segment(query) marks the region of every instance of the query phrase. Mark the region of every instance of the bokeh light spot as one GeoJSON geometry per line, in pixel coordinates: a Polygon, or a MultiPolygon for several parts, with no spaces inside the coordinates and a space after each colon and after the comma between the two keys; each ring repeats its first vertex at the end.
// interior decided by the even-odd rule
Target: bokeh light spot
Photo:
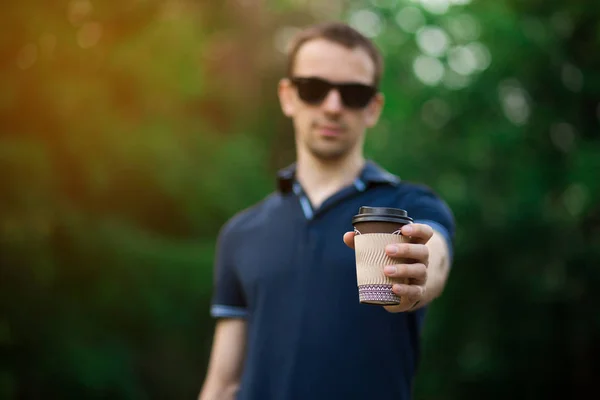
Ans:
{"type": "Polygon", "coordinates": [[[570,64],[565,64],[562,68],[561,74],[562,82],[566,88],[573,92],[580,92],[582,88],[583,84],[583,75],[580,69],[570,64]]]}
{"type": "Polygon", "coordinates": [[[399,1],[400,0],[371,0],[371,2],[375,7],[387,9],[393,9],[398,5],[399,1]]]}
{"type": "Polygon", "coordinates": [[[328,19],[335,18],[342,13],[343,9],[341,0],[330,0],[326,1],[316,0],[312,0],[309,5],[312,14],[318,18],[323,19],[328,19]]]}
{"type": "Polygon", "coordinates": [[[551,23],[554,29],[560,36],[564,37],[568,37],[572,34],[573,28],[573,23],[571,18],[566,11],[561,11],[563,12],[558,12],[552,15],[551,19],[551,23]]]}
{"type": "Polygon", "coordinates": [[[443,14],[447,12],[450,6],[449,0],[420,0],[421,3],[424,9],[433,14],[443,14]]]}
{"type": "Polygon", "coordinates": [[[102,35],[102,24],[95,22],[88,22],[83,25],[80,29],[77,34],[77,41],[80,47],[85,49],[90,48],[96,45],[99,41],[102,35]]]}
{"type": "Polygon", "coordinates": [[[289,26],[285,26],[278,29],[275,33],[273,39],[274,45],[277,50],[283,53],[287,54],[289,48],[290,42],[294,35],[300,31],[300,29],[296,27],[289,26]]]}
{"type": "Polygon", "coordinates": [[[16,63],[19,68],[24,70],[29,68],[33,66],[36,61],[38,57],[38,47],[34,44],[27,44],[20,50],[16,58],[16,63]]]}
{"type": "Polygon", "coordinates": [[[426,23],[425,18],[421,11],[417,8],[412,6],[408,6],[400,10],[396,15],[395,20],[399,27],[403,30],[408,33],[414,33],[426,23]]]}
{"type": "Polygon", "coordinates": [[[450,33],[456,41],[463,42],[470,42],[479,39],[481,28],[479,22],[472,16],[468,14],[461,14],[456,16],[451,17],[446,20],[447,27],[450,33]]]}
{"type": "Polygon", "coordinates": [[[421,109],[421,117],[424,122],[430,127],[434,129],[440,129],[447,124],[450,119],[451,115],[451,111],[450,107],[447,102],[442,99],[438,98],[434,98],[424,103],[421,109]]]}
{"type": "Polygon", "coordinates": [[[553,124],[550,129],[550,135],[552,143],[554,144],[556,148],[566,153],[568,153],[572,148],[574,143],[575,137],[575,129],[569,124],[565,122],[560,122],[562,123],[553,124]]]}
{"type": "Polygon", "coordinates": [[[93,9],[92,3],[88,0],[72,0],[69,4],[67,10],[67,15],[69,22],[73,25],[78,27],[82,25],[84,22],[90,15],[93,9]]]}
{"type": "Polygon", "coordinates": [[[480,42],[472,42],[465,46],[466,49],[471,52],[475,59],[476,63],[476,69],[480,71],[486,70],[490,65],[492,60],[491,53],[485,45],[480,42]]]}
{"type": "Polygon", "coordinates": [[[359,31],[367,37],[372,38],[377,36],[381,33],[382,29],[382,21],[380,17],[375,12],[368,10],[360,10],[353,13],[350,18],[349,23],[351,26],[359,31]]]}
{"type": "Polygon", "coordinates": [[[420,55],[413,61],[413,71],[416,77],[422,82],[427,85],[434,86],[438,84],[443,78],[445,69],[442,63],[436,58],[424,55],[420,55]]]}
{"type": "Polygon", "coordinates": [[[576,217],[580,215],[585,208],[588,198],[588,191],[586,187],[580,184],[575,183],[569,186],[562,196],[565,207],[571,216],[576,217]]]}
{"type": "Polygon", "coordinates": [[[527,93],[516,80],[509,80],[501,83],[499,89],[499,94],[502,107],[506,117],[514,124],[518,126],[524,125],[527,122],[530,115],[530,107],[527,93]]]}
{"type": "Polygon", "coordinates": [[[533,17],[528,17],[523,20],[522,25],[523,32],[527,38],[536,43],[542,43],[546,40],[547,34],[547,29],[543,22],[539,18],[533,17]]]}
{"type": "Polygon", "coordinates": [[[428,55],[439,57],[445,53],[449,45],[449,38],[444,30],[436,26],[426,26],[418,30],[416,34],[416,41],[422,52],[428,55]]]}
{"type": "Polygon", "coordinates": [[[470,48],[463,46],[458,46],[453,48],[448,51],[448,63],[451,69],[461,75],[469,75],[476,71],[478,65],[476,57],[470,49],[470,48]]]}
{"type": "Polygon", "coordinates": [[[466,87],[470,84],[471,80],[469,76],[461,75],[457,73],[452,70],[447,70],[444,75],[443,82],[444,86],[451,90],[458,90],[462,89],[466,87]]]}

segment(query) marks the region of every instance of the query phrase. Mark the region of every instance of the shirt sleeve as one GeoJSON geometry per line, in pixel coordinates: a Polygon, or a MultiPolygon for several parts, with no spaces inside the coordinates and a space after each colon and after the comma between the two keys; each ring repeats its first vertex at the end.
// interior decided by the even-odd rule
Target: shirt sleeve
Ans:
{"type": "Polygon", "coordinates": [[[231,224],[227,224],[220,232],[217,240],[214,269],[214,286],[211,304],[211,315],[216,318],[243,318],[247,316],[247,307],[241,284],[235,266],[234,250],[232,237],[231,224]]]}
{"type": "Polygon", "coordinates": [[[409,215],[413,219],[415,223],[426,224],[430,226],[442,235],[446,241],[448,246],[450,260],[452,260],[454,251],[455,220],[452,212],[448,205],[434,192],[430,189],[424,186],[417,186],[417,189],[409,195],[405,202],[405,207],[409,215]]]}

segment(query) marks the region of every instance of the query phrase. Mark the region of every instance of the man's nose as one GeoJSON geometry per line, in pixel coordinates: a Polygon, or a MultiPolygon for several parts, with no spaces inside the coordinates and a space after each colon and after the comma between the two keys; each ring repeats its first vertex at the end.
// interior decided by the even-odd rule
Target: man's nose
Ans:
{"type": "Polygon", "coordinates": [[[326,112],[331,113],[340,113],[343,109],[343,105],[342,100],[340,94],[336,89],[332,89],[328,94],[324,100],[322,106],[326,112]]]}

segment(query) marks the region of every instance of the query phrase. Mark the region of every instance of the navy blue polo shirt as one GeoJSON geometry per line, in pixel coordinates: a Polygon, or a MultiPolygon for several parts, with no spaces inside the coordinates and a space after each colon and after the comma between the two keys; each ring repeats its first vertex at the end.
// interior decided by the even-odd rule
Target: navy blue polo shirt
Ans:
{"type": "Polygon", "coordinates": [[[425,186],[404,182],[369,160],[354,183],[330,197],[317,209],[313,208],[294,176],[294,164],[278,173],[279,189],[259,203],[239,213],[226,223],[219,234],[215,270],[215,285],[211,313],[216,318],[245,318],[247,322],[247,348],[238,400],[309,400],[354,399],[401,400],[410,398],[419,354],[419,337],[425,308],[413,312],[389,313],[381,306],[359,304],[354,252],[342,242],[344,232],[353,230],[351,219],[362,205],[404,208],[416,222],[429,224],[446,238],[450,249],[455,228],[451,211],[437,195],[425,186]]]}

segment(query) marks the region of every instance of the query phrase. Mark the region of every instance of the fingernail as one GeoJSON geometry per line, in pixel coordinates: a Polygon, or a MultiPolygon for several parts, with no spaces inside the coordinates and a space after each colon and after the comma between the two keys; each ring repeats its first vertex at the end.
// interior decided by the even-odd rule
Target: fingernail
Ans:
{"type": "Polygon", "coordinates": [[[391,245],[390,245],[386,247],[386,252],[391,255],[397,254],[398,250],[397,246],[391,245]]]}
{"type": "Polygon", "coordinates": [[[405,234],[410,235],[412,233],[413,229],[410,225],[406,225],[402,228],[402,232],[405,234]]]}
{"type": "Polygon", "coordinates": [[[392,274],[396,273],[397,269],[396,267],[392,266],[385,266],[384,268],[384,272],[387,274],[392,274]]]}

